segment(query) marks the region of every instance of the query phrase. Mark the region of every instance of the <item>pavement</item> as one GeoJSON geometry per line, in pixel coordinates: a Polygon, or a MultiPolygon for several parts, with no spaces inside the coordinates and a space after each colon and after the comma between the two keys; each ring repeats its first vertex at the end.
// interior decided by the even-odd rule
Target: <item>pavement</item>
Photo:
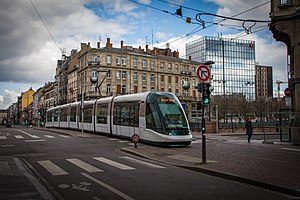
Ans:
{"type": "MultiPolygon", "coordinates": [[[[134,155],[194,171],[244,183],[260,187],[300,198],[300,147],[286,142],[277,142],[265,143],[260,140],[254,140],[250,143],[247,142],[246,137],[242,140],[234,137],[244,134],[242,133],[228,136],[228,133],[224,134],[206,134],[206,162],[204,163],[202,157],[202,142],[200,133],[194,133],[194,140],[191,146],[185,147],[174,147],[170,148],[153,146],[139,143],[136,149],[134,145],[122,148],[121,151],[134,155]]],[[[28,168],[26,161],[15,157],[0,157],[0,199],[53,199],[53,198],[28,168]]],[[[88,134],[75,131],[56,129],[47,129],[47,130],[64,134],[75,135],[88,134]]]]}

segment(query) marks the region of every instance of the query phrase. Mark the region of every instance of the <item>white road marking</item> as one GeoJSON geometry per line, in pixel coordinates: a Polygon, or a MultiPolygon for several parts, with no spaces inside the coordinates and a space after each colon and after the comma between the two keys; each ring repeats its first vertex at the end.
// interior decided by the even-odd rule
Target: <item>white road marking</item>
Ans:
{"type": "Polygon", "coordinates": [[[36,138],[36,139],[39,138],[41,138],[35,135],[32,135],[24,131],[17,129],[13,129],[15,130],[25,134],[29,136],[29,137],[36,138]]]}
{"type": "Polygon", "coordinates": [[[56,138],[54,136],[48,135],[44,135],[45,137],[50,138],[56,138]]]}
{"type": "Polygon", "coordinates": [[[282,149],[291,151],[295,151],[300,152],[300,149],[288,148],[282,148],[282,149]]]}
{"type": "Polygon", "coordinates": [[[80,173],[84,176],[92,181],[93,181],[98,184],[107,189],[116,194],[124,199],[129,200],[134,200],[133,198],[116,189],[109,185],[89,175],[85,173],[80,173]]]}
{"type": "Polygon", "coordinates": [[[108,140],[115,141],[120,140],[115,138],[111,138],[108,140]]]}
{"type": "Polygon", "coordinates": [[[15,138],[19,139],[23,139],[24,137],[21,135],[15,135],[15,138]]]}
{"type": "Polygon", "coordinates": [[[0,145],[2,147],[14,147],[16,145],[12,144],[3,144],[5,145],[0,145]]]}
{"type": "Polygon", "coordinates": [[[120,169],[123,170],[133,170],[136,169],[129,166],[123,164],[110,160],[103,157],[94,157],[94,159],[107,164],[120,169]]]}
{"type": "Polygon", "coordinates": [[[58,135],[61,137],[66,138],[70,138],[70,136],[64,135],[58,135]]]}
{"type": "Polygon", "coordinates": [[[0,138],[1,140],[6,139],[8,138],[5,136],[0,136],[0,138]]]}
{"type": "Polygon", "coordinates": [[[85,162],[75,158],[71,159],[65,159],[68,161],[81,168],[87,171],[88,172],[103,172],[103,170],[97,168],[87,163],[85,163],[85,162]]]}
{"type": "Polygon", "coordinates": [[[60,175],[67,175],[68,173],[58,166],[53,163],[49,160],[46,160],[42,161],[37,161],[41,166],[45,168],[48,172],[55,176],[60,175]]]}
{"type": "Polygon", "coordinates": [[[120,158],[126,159],[133,162],[144,165],[149,167],[162,169],[165,168],[165,167],[157,165],[150,163],[145,162],[140,160],[125,156],[121,157],[120,158]]]}
{"type": "Polygon", "coordinates": [[[128,143],[128,141],[126,140],[120,140],[117,142],[122,143],[128,143]]]}
{"type": "Polygon", "coordinates": [[[38,139],[40,140],[26,140],[23,142],[43,142],[47,140],[42,139],[38,139]]]}

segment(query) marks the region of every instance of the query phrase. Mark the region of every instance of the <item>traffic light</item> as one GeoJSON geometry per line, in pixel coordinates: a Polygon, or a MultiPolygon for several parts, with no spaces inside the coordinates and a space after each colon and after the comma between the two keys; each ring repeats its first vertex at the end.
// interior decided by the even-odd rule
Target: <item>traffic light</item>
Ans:
{"type": "Polygon", "coordinates": [[[210,100],[211,88],[209,87],[213,86],[209,83],[203,83],[202,94],[203,104],[209,104],[210,102],[210,100]]]}

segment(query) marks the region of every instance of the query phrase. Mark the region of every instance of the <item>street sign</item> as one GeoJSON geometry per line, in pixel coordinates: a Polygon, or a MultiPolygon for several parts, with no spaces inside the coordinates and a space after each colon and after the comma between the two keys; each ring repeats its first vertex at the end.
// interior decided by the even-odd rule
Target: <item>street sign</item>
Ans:
{"type": "Polygon", "coordinates": [[[132,142],[137,143],[139,142],[140,138],[138,134],[134,134],[132,137],[132,142]]]}
{"type": "Polygon", "coordinates": [[[198,67],[196,71],[197,76],[200,81],[207,81],[210,77],[210,71],[209,67],[205,65],[202,65],[198,67]]]}
{"type": "Polygon", "coordinates": [[[291,96],[291,92],[289,88],[286,88],[284,91],[284,93],[286,97],[290,97],[291,96]]]}

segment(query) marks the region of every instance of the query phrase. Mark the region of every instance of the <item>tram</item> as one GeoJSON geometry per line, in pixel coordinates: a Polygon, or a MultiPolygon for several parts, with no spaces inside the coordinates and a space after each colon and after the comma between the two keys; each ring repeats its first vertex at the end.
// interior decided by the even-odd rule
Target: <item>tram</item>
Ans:
{"type": "Polygon", "coordinates": [[[190,145],[192,140],[192,136],[186,115],[178,99],[174,94],[167,92],[146,92],[117,96],[113,96],[90,101],[84,101],[83,107],[79,101],[55,107],[48,109],[46,115],[46,127],[80,130],[113,136],[131,138],[133,134],[138,134],[142,142],[160,145],[190,145]]]}

